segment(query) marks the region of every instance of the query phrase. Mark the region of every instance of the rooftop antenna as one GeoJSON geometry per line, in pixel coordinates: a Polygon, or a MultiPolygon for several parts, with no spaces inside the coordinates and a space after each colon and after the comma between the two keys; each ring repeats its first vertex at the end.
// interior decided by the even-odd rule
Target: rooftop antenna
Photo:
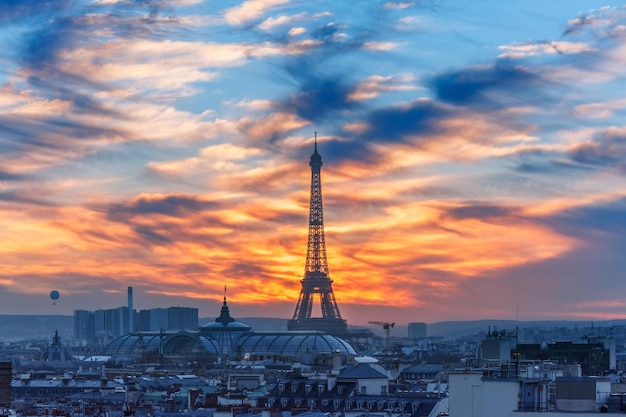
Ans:
{"type": "Polygon", "coordinates": [[[315,130],[314,135],[315,139],[314,140],[314,151],[317,152],[317,133],[315,130]]]}

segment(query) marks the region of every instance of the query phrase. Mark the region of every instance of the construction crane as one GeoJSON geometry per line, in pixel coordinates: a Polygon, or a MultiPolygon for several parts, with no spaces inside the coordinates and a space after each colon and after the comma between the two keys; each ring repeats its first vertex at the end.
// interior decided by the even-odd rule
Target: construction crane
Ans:
{"type": "Polygon", "coordinates": [[[368,321],[368,324],[377,325],[382,326],[382,327],[386,332],[386,348],[389,349],[390,333],[390,329],[394,327],[395,326],[395,322],[388,322],[372,321],[368,321]]]}

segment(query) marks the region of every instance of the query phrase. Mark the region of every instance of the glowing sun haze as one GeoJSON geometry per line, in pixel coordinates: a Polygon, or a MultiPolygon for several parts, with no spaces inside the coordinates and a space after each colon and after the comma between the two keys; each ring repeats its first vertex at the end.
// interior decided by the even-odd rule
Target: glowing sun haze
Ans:
{"type": "Polygon", "coordinates": [[[626,185],[626,7],[613,0],[591,10],[589,1],[566,0],[493,2],[488,0],[319,2],[258,0],[224,2],[194,1],[0,1],[0,314],[71,314],[76,309],[114,308],[126,304],[126,286],[134,286],[135,309],[177,306],[198,307],[202,317],[217,316],[226,284],[232,316],[292,317],[304,274],[311,174],[308,164],[316,131],[323,163],[322,181],[327,252],[334,292],[342,315],[353,325],[381,319],[398,323],[475,319],[613,319],[626,317],[626,185]],[[54,306],[49,299],[51,289],[62,294],[54,306]]]}

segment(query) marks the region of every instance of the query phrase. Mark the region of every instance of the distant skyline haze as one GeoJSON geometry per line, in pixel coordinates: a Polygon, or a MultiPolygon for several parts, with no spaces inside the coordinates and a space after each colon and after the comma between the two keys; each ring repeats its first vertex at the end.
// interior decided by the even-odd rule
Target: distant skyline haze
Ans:
{"type": "Polygon", "coordinates": [[[323,165],[321,178],[329,274],[341,315],[351,326],[379,320],[398,323],[488,319],[607,321],[626,317],[626,69],[626,8],[622,2],[569,0],[529,1],[454,0],[331,2],[264,0],[213,2],[198,0],[53,0],[45,2],[0,1],[0,314],[70,314],[77,309],[107,309],[126,305],[127,286],[133,286],[135,310],[175,306],[198,307],[201,317],[219,316],[225,285],[232,317],[293,317],[305,268],[311,171],[308,165],[316,134],[323,165]]]}

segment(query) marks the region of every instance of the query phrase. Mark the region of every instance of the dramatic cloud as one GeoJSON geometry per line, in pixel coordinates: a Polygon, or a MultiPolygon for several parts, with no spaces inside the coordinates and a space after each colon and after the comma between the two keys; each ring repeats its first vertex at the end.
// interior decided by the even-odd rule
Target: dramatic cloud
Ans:
{"type": "Polygon", "coordinates": [[[508,105],[524,106],[529,104],[527,100],[540,99],[542,84],[541,77],[525,68],[505,61],[498,61],[493,65],[470,67],[457,71],[446,72],[435,77],[429,82],[438,99],[456,105],[465,105],[493,107],[501,106],[503,101],[508,105]]]}
{"type": "Polygon", "coordinates": [[[589,141],[578,144],[571,151],[571,158],[575,161],[585,164],[596,165],[620,165],[626,168],[626,128],[617,129],[611,128],[601,134],[596,134],[593,141],[589,141]]]}
{"type": "Polygon", "coordinates": [[[398,322],[511,317],[510,304],[518,292],[526,303],[525,318],[621,318],[623,304],[614,295],[626,289],[620,276],[624,263],[626,129],[623,68],[626,64],[626,9],[616,1],[594,11],[579,0],[540,7],[518,2],[367,2],[360,4],[271,0],[247,0],[225,4],[195,0],[46,2],[0,1],[0,152],[1,313],[51,313],[48,305],[37,302],[54,288],[65,294],[54,312],[68,315],[80,308],[111,308],[124,303],[124,287],[133,285],[141,308],[187,305],[198,307],[202,316],[216,315],[226,284],[233,315],[291,316],[299,293],[305,261],[311,173],[308,163],[315,145],[323,159],[322,177],[328,261],[336,297],[349,324],[364,324],[373,306],[379,319],[398,322]],[[562,299],[553,296],[565,287],[569,293],[562,299]]]}

